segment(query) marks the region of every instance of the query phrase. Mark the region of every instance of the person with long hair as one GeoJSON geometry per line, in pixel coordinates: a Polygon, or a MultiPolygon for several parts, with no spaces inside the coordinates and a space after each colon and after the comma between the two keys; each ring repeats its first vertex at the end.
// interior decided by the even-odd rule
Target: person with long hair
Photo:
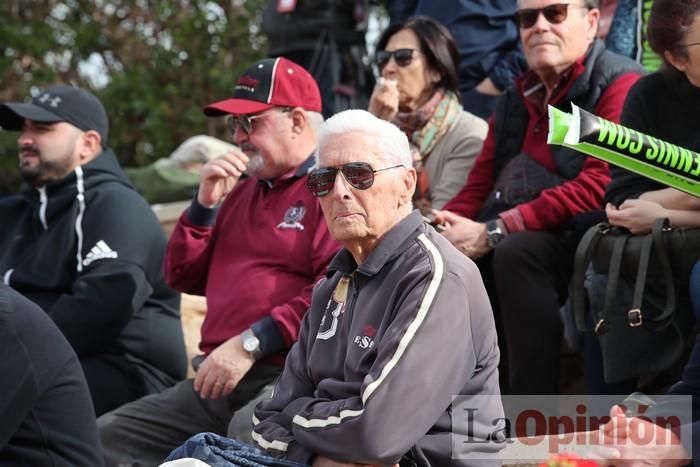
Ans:
{"type": "Polygon", "coordinates": [[[457,69],[459,58],[457,48],[450,32],[435,20],[425,17],[416,17],[388,27],[382,34],[378,42],[375,57],[381,76],[370,99],[369,111],[377,117],[393,122],[406,134],[412,144],[415,167],[418,173],[418,184],[413,203],[425,214],[432,208],[439,209],[460,190],[481,148],[488,129],[485,120],[463,110],[460,99],[457,69]]]}

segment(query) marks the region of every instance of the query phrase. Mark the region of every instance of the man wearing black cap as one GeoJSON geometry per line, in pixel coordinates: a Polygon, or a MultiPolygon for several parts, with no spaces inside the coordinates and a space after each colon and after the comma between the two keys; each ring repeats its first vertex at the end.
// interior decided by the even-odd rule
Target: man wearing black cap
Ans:
{"type": "Polygon", "coordinates": [[[186,376],[186,361],[177,293],[166,285],[161,271],[166,238],[149,206],[133,189],[123,173],[113,152],[107,148],[108,121],[105,109],[95,96],[77,87],[57,85],[46,89],[27,103],[5,103],[0,106],[0,124],[4,129],[19,132],[19,168],[28,188],[0,201],[0,218],[13,221],[0,224],[0,276],[5,283],[43,308],[62,331],[78,355],[89,386],[96,413],[100,414],[147,394],[162,391],[186,376]]]}
{"type": "Polygon", "coordinates": [[[205,431],[252,441],[252,409],[258,400],[268,398],[290,347],[297,340],[301,318],[308,308],[314,284],[323,277],[326,266],[340,247],[329,234],[318,202],[305,187],[308,172],[313,168],[318,128],[322,120],[319,88],[307,70],[284,58],[261,60],[251,65],[238,80],[231,98],[207,106],[205,114],[212,117],[227,116],[237,148],[207,163],[201,170],[199,189],[189,209],[183,213],[170,239],[164,267],[167,283],[183,292],[207,296],[207,312],[201,331],[201,364],[194,379],[184,381],[159,395],[146,397],[101,417],[98,422],[107,465],[155,465],[190,436],[205,431]]]}

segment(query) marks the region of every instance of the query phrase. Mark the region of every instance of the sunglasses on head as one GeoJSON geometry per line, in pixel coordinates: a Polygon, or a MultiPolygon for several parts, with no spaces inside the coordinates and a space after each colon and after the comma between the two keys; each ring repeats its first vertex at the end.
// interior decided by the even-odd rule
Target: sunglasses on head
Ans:
{"type": "MultiPolygon", "coordinates": [[[[231,115],[227,116],[226,121],[228,127],[233,135],[239,127],[244,133],[249,134],[253,131],[253,121],[270,114],[270,112],[265,111],[261,113],[252,115],[243,114],[239,115],[231,115]]],[[[280,108],[278,113],[287,113],[293,110],[293,108],[280,108]]]]}
{"type": "Polygon", "coordinates": [[[360,190],[367,190],[374,184],[374,174],[384,171],[405,166],[397,165],[376,170],[374,170],[370,164],[363,162],[352,162],[336,167],[326,167],[313,170],[309,175],[307,181],[307,187],[313,195],[320,198],[325,196],[330,193],[334,186],[338,171],[342,173],[347,182],[353,187],[360,190]]]}
{"type": "Polygon", "coordinates": [[[414,55],[415,49],[406,48],[403,48],[392,51],[382,50],[376,52],[375,61],[379,69],[383,69],[388,63],[391,57],[393,56],[395,63],[400,67],[405,67],[411,64],[414,55]]]}
{"type": "Polygon", "coordinates": [[[528,29],[534,26],[537,21],[540,14],[541,13],[550,24],[559,24],[566,20],[569,7],[576,8],[588,8],[581,5],[574,5],[567,3],[557,3],[542,8],[524,9],[516,11],[515,18],[518,25],[521,29],[528,29]]]}

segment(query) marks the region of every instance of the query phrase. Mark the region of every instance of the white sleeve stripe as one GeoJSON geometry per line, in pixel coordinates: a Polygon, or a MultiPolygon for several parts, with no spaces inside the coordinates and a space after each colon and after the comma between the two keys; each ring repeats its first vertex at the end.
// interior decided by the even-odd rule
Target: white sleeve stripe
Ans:
{"type": "Polygon", "coordinates": [[[288,443],[283,442],[278,440],[268,441],[264,439],[261,435],[254,431],[253,430],[252,435],[253,440],[258,443],[259,446],[266,450],[271,449],[278,450],[276,451],[286,452],[288,448],[288,443]]]}
{"type": "MultiPolygon", "coordinates": [[[[437,249],[424,233],[417,238],[425,247],[433,259],[435,266],[435,270],[419,308],[416,316],[407,328],[392,357],[382,369],[379,378],[367,386],[362,396],[362,402],[364,406],[367,401],[389,375],[393,368],[397,366],[406,349],[423,323],[432,304],[443,277],[444,265],[443,259],[437,249]]],[[[339,416],[332,416],[325,419],[317,419],[307,420],[298,414],[293,419],[293,423],[306,428],[316,428],[340,423],[346,418],[362,414],[364,409],[359,410],[346,410],[341,412],[339,416]]]]}
{"type": "Polygon", "coordinates": [[[305,428],[317,428],[340,424],[345,418],[357,416],[361,415],[364,411],[364,408],[359,410],[347,410],[341,411],[339,416],[332,416],[325,419],[315,419],[309,420],[297,414],[293,419],[293,423],[297,424],[305,428]]]}
{"type": "Polygon", "coordinates": [[[254,426],[259,424],[260,422],[260,421],[253,413],[252,417],[252,421],[254,426]]]}
{"type": "Polygon", "coordinates": [[[387,364],[383,367],[378,379],[367,386],[362,396],[363,405],[367,401],[388,376],[388,375],[399,362],[406,349],[415,336],[426,317],[435,297],[443,276],[444,265],[443,260],[438,250],[428,239],[424,234],[420,234],[418,239],[425,247],[434,260],[435,270],[425,295],[420,305],[417,315],[408,327],[405,333],[401,339],[394,354],[387,364]]]}

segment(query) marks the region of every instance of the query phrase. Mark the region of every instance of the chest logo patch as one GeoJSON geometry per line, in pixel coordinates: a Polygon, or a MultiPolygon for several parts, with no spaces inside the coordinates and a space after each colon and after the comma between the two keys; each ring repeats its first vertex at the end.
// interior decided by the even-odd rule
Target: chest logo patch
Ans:
{"type": "Polygon", "coordinates": [[[358,345],[362,349],[371,349],[375,343],[373,338],[376,334],[376,330],[373,326],[369,325],[365,325],[363,328],[362,335],[357,335],[354,340],[354,343],[358,345]]]}
{"type": "Polygon", "coordinates": [[[306,209],[302,201],[298,201],[298,202],[288,208],[284,215],[282,222],[277,225],[277,228],[284,229],[297,229],[302,231],[304,230],[304,226],[301,222],[305,215],[306,209]]]}

